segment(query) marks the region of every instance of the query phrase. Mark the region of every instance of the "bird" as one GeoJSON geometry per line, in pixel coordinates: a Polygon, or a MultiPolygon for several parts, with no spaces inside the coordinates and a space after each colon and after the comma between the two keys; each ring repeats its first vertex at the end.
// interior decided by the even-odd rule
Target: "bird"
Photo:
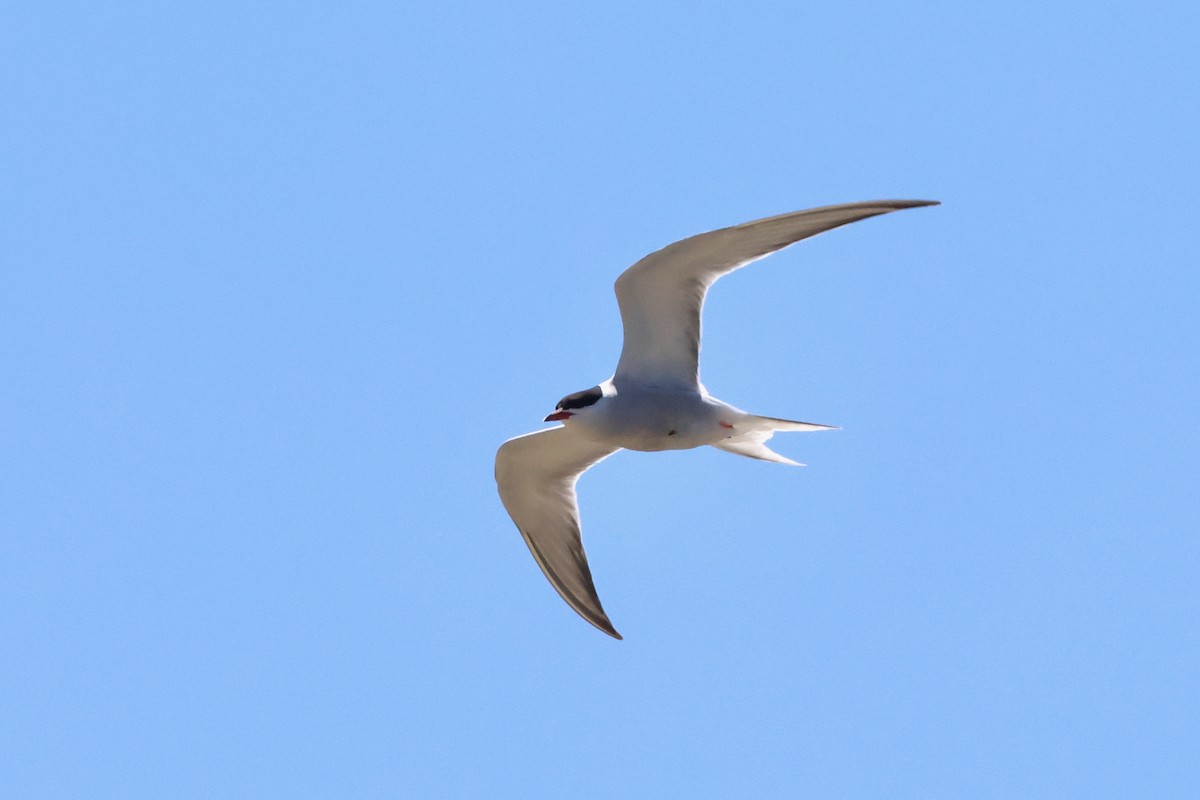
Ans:
{"type": "Polygon", "coordinates": [[[583,547],[576,484],[583,472],[621,449],[650,452],[712,446],[734,454],[781,464],[802,465],[769,449],[765,443],[775,432],[828,430],[836,427],[747,413],[710,395],[700,380],[701,311],[708,290],[718,278],[802,240],[854,222],[900,210],[940,204],[930,200],[880,200],[826,206],[764,218],[685,238],[646,256],[621,273],[614,285],[623,326],[623,345],[614,375],[597,385],[562,397],[544,421],[562,424],[505,440],[496,453],[495,476],[500,499],[543,573],[564,601],[585,620],[615,639],[622,639],[602,607],[583,547]]]}

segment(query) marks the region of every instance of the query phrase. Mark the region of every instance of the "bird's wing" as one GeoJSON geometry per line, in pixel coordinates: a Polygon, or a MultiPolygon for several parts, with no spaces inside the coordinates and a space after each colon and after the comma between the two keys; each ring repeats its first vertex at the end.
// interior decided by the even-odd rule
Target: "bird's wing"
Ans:
{"type": "Polygon", "coordinates": [[[708,287],[720,276],[799,241],[834,228],[891,211],[938,204],[934,201],[910,200],[880,200],[823,207],[766,218],[694,236],[672,244],[641,259],[618,277],[615,288],[624,327],[624,345],[614,377],[618,387],[623,379],[660,387],[694,389],[698,384],[698,360],[701,330],[701,310],[708,287]]]}
{"type": "Polygon", "coordinates": [[[573,609],[594,626],[618,639],[622,638],[609,621],[596,592],[581,539],[580,522],[575,485],[580,475],[591,466],[620,448],[595,443],[562,426],[509,439],[501,446],[496,457],[496,478],[502,502],[524,538],[537,563],[556,590],[573,609]]]}

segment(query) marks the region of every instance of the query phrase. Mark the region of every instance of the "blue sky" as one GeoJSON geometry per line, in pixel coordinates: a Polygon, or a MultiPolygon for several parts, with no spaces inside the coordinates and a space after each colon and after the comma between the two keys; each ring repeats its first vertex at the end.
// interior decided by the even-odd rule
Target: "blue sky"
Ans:
{"type": "Polygon", "coordinates": [[[0,13],[0,367],[0,720],[0,789],[11,798],[638,797],[1196,797],[1200,790],[1198,462],[1197,54],[1200,14],[1193,3],[805,4],[297,4],[11,3],[0,13]],[[580,481],[586,542],[604,606],[627,640],[615,642],[577,618],[545,582],[495,495],[491,459],[503,439],[537,428],[558,398],[609,376],[621,344],[612,280],[644,253],[703,230],[816,205],[897,196],[943,201],[823,235],[720,281],[706,307],[703,377],[716,396],[760,413],[841,425],[841,432],[779,436],[777,450],[811,465],[803,471],[708,451],[616,455],[580,481]]]}

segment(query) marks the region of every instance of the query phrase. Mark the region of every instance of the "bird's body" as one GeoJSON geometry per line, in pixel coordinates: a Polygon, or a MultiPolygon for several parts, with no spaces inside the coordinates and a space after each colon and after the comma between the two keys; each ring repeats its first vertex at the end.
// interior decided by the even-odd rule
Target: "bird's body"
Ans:
{"type": "Polygon", "coordinates": [[[615,375],[598,385],[563,397],[545,421],[561,421],[564,425],[513,438],[502,445],[495,460],[499,495],[543,571],[562,597],[584,618],[608,634],[621,639],[604,612],[597,595],[582,546],[575,483],[584,470],[620,449],[650,452],[688,449],[708,445],[736,454],[779,463],[797,464],[765,447],[775,431],[818,431],[831,426],[749,414],[711,396],[699,380],[700,316],[707,289],[720,276],[800,240],[855,221],[901,209],[937,204],[930,201],[878,201],[826,207],[768,218],[687,238],[649,255],[622,273],[615,285],[626,337],[615,375]]]}
{"type": "Polygon", "coordinates": [[[620,448],[646,452],[689,449],[714,444],[730,437],[730,428],[749,415],[708,395],[706,391],[675,388],[648,387],[629,382],[621,389],[612,380],[602,383],[603,397],[591,407],[591,412],[574,415],[563,423],[583,437],[593,441],[613,444],[620,448]]]}

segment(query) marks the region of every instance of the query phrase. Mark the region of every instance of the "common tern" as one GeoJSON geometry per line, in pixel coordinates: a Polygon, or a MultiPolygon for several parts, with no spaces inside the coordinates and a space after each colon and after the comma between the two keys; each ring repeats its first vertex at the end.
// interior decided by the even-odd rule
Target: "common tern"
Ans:
{"type": "Polygon", "coordinates": [[[610,636],[621,639],[599,602],[582,542],[575,484],[584,471],[620,449],[644,451],[682,450],[708,445],[739,455],[790,465],[799,464],[770,450],[765,443],[777,431],[816,431],[835,427],[747,413],[710,395],[699,379],[698,362],[701,333],[701,310],[708,289],[719,277],[806,238],[854,222],[898,210],[939,204],[922,200],[883,200],[828,206],[761,219],[683,239],[645,257],[619,275],[614,287],[623,323],[624,343],[614,375],[596,386],[564,396],[544,421],[563,424],[507,440],[497,451],[495,472],[500,498],[546,577],[566,602],[587,621],[610,636]]]}

